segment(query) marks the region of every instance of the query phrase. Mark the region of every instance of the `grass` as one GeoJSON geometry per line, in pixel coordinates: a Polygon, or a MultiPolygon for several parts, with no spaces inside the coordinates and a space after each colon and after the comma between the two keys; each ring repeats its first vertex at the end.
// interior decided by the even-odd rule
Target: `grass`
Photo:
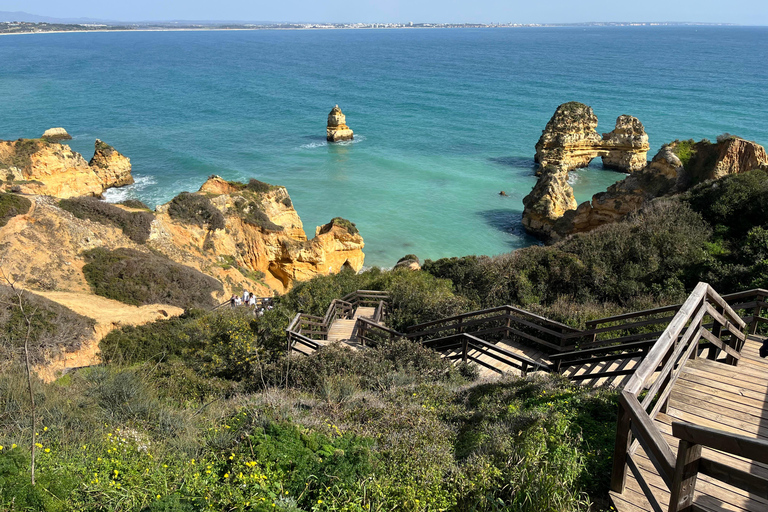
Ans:
{"type": "Polygon", "coordinates": [[[31,207],[31,203],[29,199],[21,196],[9,193],[4,193],[0,192],[0,227],[5,226],[10,219],[18,215],[23,215],[27,213],[31,207]]]}
{"type": "Polygon", "coordinates": [[[215,303],[211,296],[211,292],[223,290],[220,282],[194,269],[174,262],[164,257],[127,248],[120,248],[112,251],[102,248],[96,248],[83,253],[87,263],[83,268],[84,275],[95,294],[132,305],[143,305],[156,303],[169,304],[184,308],[195,307],[212,307],[215,303]]]}
{"type": "Polygon", "coordinates": [[[149,238],[154,215],[149,212],[128,212],[118,207],[93,197],[77,197],[79,198],[63,199],[59,201],[58,206],[71,213],[77,218],[86,219],[120,228],[127,237],[137,244],[145,244],[149,238]]]}

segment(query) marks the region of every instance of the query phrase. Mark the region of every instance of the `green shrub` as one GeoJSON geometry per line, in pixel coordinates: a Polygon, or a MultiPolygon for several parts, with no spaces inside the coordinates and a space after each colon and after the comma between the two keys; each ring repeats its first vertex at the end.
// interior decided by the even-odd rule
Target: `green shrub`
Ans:
{"type": "Polygon", "coordinates": [[[5,226],[10,219],[18,215],[23,215],[27,213],[31,207],[31,203],[29,199],[18,195],[0,192],[0,227],[5,226]]]}
{"type": "Polygon", "coordinates": [[[257,193],[265,193],[270,191],[277,187],[269,184],[252,178],[249,181],[246,187],[252,192],[257,193]]]}
{"type": "Polygon", "coordinates": [[[150,210],[149,206],[139,200],[135,199],[127,199],[118,203],[118,204],[131,208],[135,209],[139,209],[150,210]]]}
{"type": "Polygon", "coordinates": [[[346,219],[339,217],[335,217],[327,224],[322,226],[319,233],[324,234],[330,231],[334,226],[338,226],[343,228],[347,230],[350,234],[354,235],[359,233],[359,231],[354,223],[346,219]]]}
{"type": "Polygon", "coordinates": [[[194,269],[174,262],[164,257],[127,248],[119,248],[112,251],[102,248],[97,248],[83,253],[87,263],[83,268],[86,279],[95,294],[133,305],[143,305],[157,303],[169,304],[185,308],[192,307],[211,307],[215,304],[211,296],[212,291],[222,291],[222,286],[218,281],[194,269]]]}
{"type": "Polygon", "coordinates": [[[93,197],[77,197],[79,198],[61,199],[57,206],[71,213],[77,218],[86,219],[120,228],[124,234],[137,244],[144,244],[149,238],[154,215],[148,212],[129,212],[111,204],[93,197]]]}
{"type": "MultiPolygon", "coordinates": [[[[71,352],[79,349],[83,342],[92,336],[94,322],[60,305],[42,297],[26,292],[21,295],[21,305],[31,321],[30,346],[30,354],[33,363],[38,364],[50,357],[63,352],[71,352]]],[[[20,357],[27,330],[26,321],[19,306],[18,297],[9,287],[0,285],[0,346],[0,361],[14,360],[20,357]]]]}
{"type": "Polygon", "coordinates": [[[196,225],[201,227],[207,225],[209,230],[224,229],[227,224],[223,215],[211,202],[207,196],[199,194],[192,194],[188,192],[183,192],[173,198],[168,208],[168,213],[170,217],[185,223],[196,225]]]}
{"type": "Polygon", "coordinates": [[[42,148],[48,145],[48,141],[41,139],[18,139],[13,146],[13,151],[6,159],[0,160],[0,166],[7,168],[14,167],[21,169],[27,169],[32,165],[31,156],[42,148]]]}

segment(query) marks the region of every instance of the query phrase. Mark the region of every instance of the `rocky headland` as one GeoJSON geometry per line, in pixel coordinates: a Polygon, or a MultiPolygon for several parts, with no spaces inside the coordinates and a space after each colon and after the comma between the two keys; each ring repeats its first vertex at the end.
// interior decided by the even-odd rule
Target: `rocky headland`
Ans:
{"type": "Polygon", "coordinates": [[[337,104],[328,115],[327,130],[327,141],[332,142],[339,142],[353,139],[353,132],[345,123],[346,118],[337,104]]]}
{"type": "Polygon", "coordinates": [[[95,153],[89,164],[80,153],[74,151],[67,145],[55,141],[66,137],[55,128],[51,139],[47,136],[37,139],[20,139],[13,141],[0,141],[0,179],[4,179],[4,187],[8,189],[12,188],[22,193],[33,195],[47,195],[63,198],[82,196],[100,196],[106,189],[133,183],[130,160],[107,144],[97,139],[95,146],[95,153]]]}
{"type": "Polygon", "coordinates": [[[84,345],[82,353],[65,355],[66,360],[54,361],[52,367],[92,364],[97,356],[97,341],[118,325],[138,324],[178,314],[196,302],[185,303],[184,290],[165,299],[123,299],[103,293],[86,266],[98,260],[102,274],[135,275],[150,287],[154,285],[146,267],[167,267],[170,281],[183,274],[207,285],[202,302],[213,306],[246,289],[262,297],[287,292],[295,282],[348,269],[359,271],[364,263],[364,240],[353,223],[339,217],[316,229],[310,240],[285,188],[253,180],[248,183],[230,182],[213,175],[195,193],[183,193],[152,211],[137,202],[110,204],[95,198],[107,188],[133,183],[129,160],[100,140],[90,164],[67,146],[38,139],[0,142],[0,159],[8,176],[0,198],[5,214],[0,227],[0,257],[3,271],[22,289],[47,298],[97,321],[93,339],[84,345]],[[102,309],[118,320],[106,323],[102,309]]]}
{"type": "Polygon", "coordinates": [[[753,142],[726,134],[718,138],[716,144],[709,141],[677,141],[664,145],[651,161],[647,163],[648,137],[640,121],[633,117],[622,115],[617,120],[615,130],[600,137],[596,134],[597,119],[591,108],[580,103],[571,102],[560,106],[547,125],[536,147],[536,160],[540,165],[537,172],[539,178],[531,193],[524,198],[523,225],[528,232],[548,242],[556,241],[568,235],[591,230],[602,225],[620,220],[655,198],[684,192],[697,183],[759,168],[768,168],[768,158],[763,147],[753,142]],[[568,171],[587,165],[596,156],[601,156],[605,167],[629,173],[627,177],[594,196],[591,200],[578,205],[568,180],[568,171]]]}

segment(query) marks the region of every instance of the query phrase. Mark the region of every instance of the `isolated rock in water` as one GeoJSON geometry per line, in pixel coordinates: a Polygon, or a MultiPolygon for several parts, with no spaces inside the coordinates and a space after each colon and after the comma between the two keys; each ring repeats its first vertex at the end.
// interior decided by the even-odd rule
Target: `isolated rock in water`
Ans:
{"type": "Polygon", "coordinates": [[[600,154],[604,167],[627,172],[634,172],[643,169],[647,163],[647,153],[650,148],[648,138],[643,125],[637,118],[627,115],[622,115],[617,118],[614,130],[603,135],[600,154]]]}
{"type": "Polygon", "coordinates": [[[95,142],[95,151],[94,155],[90,161],[89,165],[100,179],[104,188],[117,187],[133,184],[134,180],[131,174],[131,166],[130,159],[121,154],[111,146],[98,139],[95,142]]]}
{"type": "Polygon", "coordinates": [[[421,269],[420,261],[418,257],[414,254],[409,254],[398,260],[394,268],[405,268],[416,271],[421,269]]]}
{"type": "Polygon", "coordinates": [[[337,142],[353,139],[353,132],[345,123],[345,116],[337,104],[328,115],[327,134],[327,140],[330,142],[337,142]]]}
{"type": "Polygon", "coordinates": [[[60,127],[52,128],[46,130],[41,137],[50,141],[67,140],[73,139],[64,128],[60,127]]]}
{"type": "Polygon", "coordinates": [[[536,149],[535,161],[541,165],[541,169],[549,167],[557,167],[565,171],[587,166],[592,159],[596,157],[597,150],[601,145],[601,137],[596,131],[598,120],[591,107],[578,102],[569,102],[559,106],[543,131],[541,136],[535,147],[536,149]]]}
{"type": "Polygon", "coordinates": [[[647,152],[649,148],[648,137],[641,122],[635,117],[624,115],[618,117],[613,131],[600,136],[596,131],[598,120],[591,107],[578,102],[570,102],[559,106],[553,116],[547,124],[536,146],[535,161],[541,164],[542,169],[552,165],[566,171],[588,166],[595,157],[602,157],[604,166],[624,172],[633,172],[641,169],[647,164],[647,152]]]}

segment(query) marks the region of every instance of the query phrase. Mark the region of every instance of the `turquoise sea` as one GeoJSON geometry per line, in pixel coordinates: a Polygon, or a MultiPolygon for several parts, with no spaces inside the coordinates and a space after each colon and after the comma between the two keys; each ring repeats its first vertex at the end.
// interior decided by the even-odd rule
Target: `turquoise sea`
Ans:
{"type": "MultiPolygon", "coordinates": [[[[727,131],[768,145],[768,28],[712,27],[500,28],[496,29],[146,32],[17,35],[0,37],[0,140],[39,136],[47,127],[64,126],[74,137],[71,146],[90,158],[95,137],[103,139],[131,158],[137,185],[110,192],[109,200],[135,196],[151,205],[161,204],[183,190],[196,190],[211,173],[243,181],[251,177],[287,187],[308,233],[337,215],[356,222],[366,240],[367,265],[391,266],[405,253],[415,253],[423,259],[470,254],[498,254],[533,243],[521,230],[522,199],[534,185],[533,164],[534,144],[558,104],[576,99],[592,106],[600,120],[600,131],[610,131],[618,114],[632,114],[644,122],[654,152],[664,143],[677,138],[711,138],[727,131]],[[324,141],[326,114],[338,102],[357,138],[351,144],[328,145],[324,141]]],[[[601,169],[597,160],[592,167],[573,174],[574,185],[579,202],[624,176],[601,169]]]]}

